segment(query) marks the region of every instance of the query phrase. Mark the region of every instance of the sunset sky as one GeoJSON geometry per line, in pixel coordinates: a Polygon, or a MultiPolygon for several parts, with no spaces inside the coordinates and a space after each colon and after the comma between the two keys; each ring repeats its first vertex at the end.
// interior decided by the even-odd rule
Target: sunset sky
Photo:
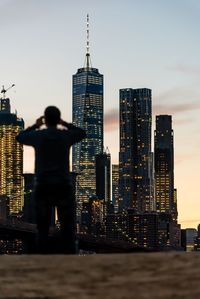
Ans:
{"type": "MultiPolygon", "coordinates": [[[[60,108],[64,119],[71,121],[72,109],[72,74],[76,73],[77,68],[83,67],[86,50],[86,14],[90,14],[90,37],[92,66],[97,68],[104,76],[104,101],[105,125],[104,144],[109,147],[113,163],[118,163],[119,139],[119,88],[140,88],[144,87],[152,89],[153,117],[153,128],[156,114],[172,114],[175,139],[175,185],[178,191],[178,201],[179,221],[183,227],[196,227],[200,220],[200,151],[200,88],[199,84],[200,78],[200,0],[192,0],[83,0],[0,0],[0,36],[1,40],[0,63],[0,85],[7,87],[14,83],[17,85],[6,94],[11,98],[12,111],[17,111],[19,117],[23,117],[26,127],[34,122],[36,118],[43,114],[44,108],[48,105],[56,105],[60,108]]],[[[24,172],[32,172],[34,163],[32,149],[26,147],[24,172]]]]}

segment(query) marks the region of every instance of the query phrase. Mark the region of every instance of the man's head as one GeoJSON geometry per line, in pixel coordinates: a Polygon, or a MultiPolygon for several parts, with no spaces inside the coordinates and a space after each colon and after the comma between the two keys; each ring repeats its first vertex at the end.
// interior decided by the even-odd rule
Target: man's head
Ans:
{"type": "Polygon", "coordinates": [[[44,114],[45,118],[45,122],[47,126],[57,126],[57,124],[59,124],[61,118],[61,114],[59,109],[57,107],[53,106],[48,106],[45,110],[44,114]]]}

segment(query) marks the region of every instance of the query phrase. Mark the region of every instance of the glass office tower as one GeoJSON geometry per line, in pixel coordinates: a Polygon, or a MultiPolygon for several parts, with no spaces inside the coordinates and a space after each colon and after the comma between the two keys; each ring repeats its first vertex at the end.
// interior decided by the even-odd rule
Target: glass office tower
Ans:
{"type": "Polygon", "coordinates": [[[174,220],[178,219],[177,218],[177,213],[176,192],[174,188],[174,149],[173,140],[172,119],[172,115],[160,115],[156,117],[156,129],[154,134],[155,150],[155,188],[156,204],[156,208],[157,212],[166,212],[172,214],[174,220]]]}
{"type": "Polygon", "coordinates": [[[95,156],[103,152],[103,75],[99,73],[98,69],[91,67],[90,54],[87,52],[85,67],[78,69],[76,74],[73,77],[73,124],[86,130],[87,137],[79,143],[73,146],[72,158],[73,172],[77,173],[77,186],[76,190],[77,208],[77,216],[80,217],[83,202],[87,202],[92,197],[96,195],[95,159],[95,156]]]}
{"type": "Polygon", "coordinates": [[[133,209],[138,212],[151,211],[153,206],[152,202],[151,179],[152,174],[151,167],[152,160],[151,147],[151,135],[152,113],[151,90],[146,88],[138,89],[133,89],[129,88],[120,90],[120,142],[119,165],[119,209],[122,210],[133,209]]]}

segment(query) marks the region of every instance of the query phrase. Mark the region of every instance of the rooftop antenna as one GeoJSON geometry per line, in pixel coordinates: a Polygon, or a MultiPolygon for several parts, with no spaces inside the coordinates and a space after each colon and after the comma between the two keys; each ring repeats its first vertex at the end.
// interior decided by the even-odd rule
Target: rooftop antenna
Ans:
{"type": "Polygon", "coordinates": [[[89,68],[91,63],[89,62],[91,62],[90,59],[90,52],[89,54],[90,48],[90,29],[89,24],[90,26],[89,21],[89,14],[87,14],[87,18],[86,37],[87,35],[86,44],[86,66],[87,70],[89,68]]]}
{"type": "Polygon", "coordinates": [[[5,99],[5,95],[8,90],[15,86],[15,84],[12,84],[11,86],[6,89],[5,89],[3,84],[2,88],[1,93],[3,93],[3,99],[5,99]]]}
{"type": "Polygon", "coordinates": [[[86,53],[89,54],[89,47],[90,49],[89,40],[89,14],[87,14],[87,32],[86,30],[87,34],[87,40],[86,53]]]}

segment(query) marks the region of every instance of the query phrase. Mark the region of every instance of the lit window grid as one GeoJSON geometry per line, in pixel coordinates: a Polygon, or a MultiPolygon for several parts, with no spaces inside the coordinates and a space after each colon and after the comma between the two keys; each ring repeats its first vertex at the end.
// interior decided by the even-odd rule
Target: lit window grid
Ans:
{"type": "Polygon", "coordinates": [[[15,213],[19,213],[22,209],[23,203],[23,176],[22,178],[23,170],[23,150],[22,146],[15,139],[16,135],[18,135],[22,128],[18,126],[10,124],[11,125],[0,125],[0,134],[1,138],[0,139],[0,195],[6,195],[9,200],[9,214],[15,213]]]}
{"type": "MultiPolygon", "coordinates": [[[[137,186],[136,199],[137,206],[128,206],[147,211],[151,210],[154,205],[151,201],[153,201],[153,194],[151,190],[152,188],[151,184],[152,180],[149,170],[150,157],[151,141],[151,98],[149,90],[141,90],[141,94],[134,100],[131,94],[132,88],[127,90],[123,90],[120,99],[120,151],[121,155],[120,164],[120,170],[121,184],[124,184],[123,179],[129,172],[132,181],[130,184],[137,186]],[[149,96],[143,96],[146,91],[149,96]],[[132,183],[137,179],[137,184],[132,183]],[[138,182],[141,178],[141,186],[138,182]],[[141,192],[142,188],[145,192],[141,192]]],[[[130,204],[134,197],[132,196],[134,187],[129,187],[126,193],[126,186],[121,187],[122,197],[122,202],[124,198],[131,198],[128,200],[130,204]]]]}
{"type": "Polygon", "coordinates": [[[97,69],[90,69],[88,70],[83,68],[78,70],[77,74],[73,76],[73,123],[85,129],[87,133],[87,137],[81,142],[73,146],[72,158],[73,170],[79,174],[77,178],[77,201],[79,206],[90,197],[95,194],[96,182],[95,173],[95,156],[103,151],[103,76],[99,74],[97,69]],[[92,92],[97,86],[96,93],[92,92]]]}

